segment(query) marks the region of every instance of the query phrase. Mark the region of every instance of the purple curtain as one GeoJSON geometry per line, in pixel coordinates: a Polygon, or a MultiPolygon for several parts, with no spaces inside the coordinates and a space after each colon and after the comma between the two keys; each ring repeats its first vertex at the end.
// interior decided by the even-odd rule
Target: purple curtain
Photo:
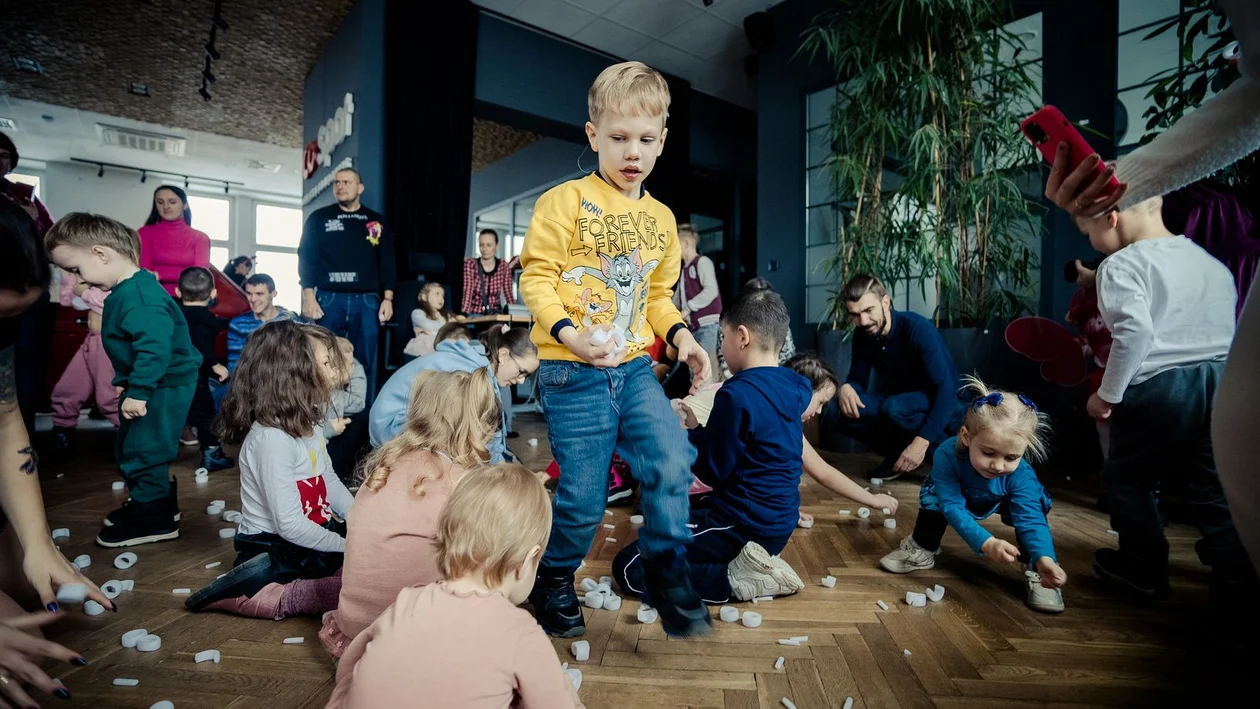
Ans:
{"type": "Polygon", "coordinates": [[[1162,212],[1165,223],[1171,232],[1184,234],[1227,266],[1234,277],[1238,293],[1236,314],[1240,314],[1260,264],[1260,238],[1252,212],[1234,196],[1206,183],[1200,182],[1165,195],[1162,212]]]}

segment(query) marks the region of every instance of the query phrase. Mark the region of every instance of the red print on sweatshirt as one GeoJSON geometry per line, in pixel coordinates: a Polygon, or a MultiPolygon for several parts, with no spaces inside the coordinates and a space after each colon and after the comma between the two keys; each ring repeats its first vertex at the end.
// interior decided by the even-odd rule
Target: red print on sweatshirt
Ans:
{"type": "Polygon", "coordinates": [[[301,502],[302,512],[308,519],[319,525],[325,525],[331,518],[331,511],[328,503],[326,485],[323,476],[318,476],[296,482],[301,502]]]}

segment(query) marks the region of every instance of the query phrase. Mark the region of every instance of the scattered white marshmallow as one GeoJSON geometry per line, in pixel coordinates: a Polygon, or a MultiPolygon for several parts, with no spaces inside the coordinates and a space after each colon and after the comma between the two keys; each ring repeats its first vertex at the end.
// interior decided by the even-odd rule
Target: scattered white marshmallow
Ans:
{"type": "Polygon", "coordinates": [[[594,609],[602,609],[604,606],[605,596],[601,593],[595,592],[591,592],[586,594],[583,600],[584,604],[589,608],[594,609]]]}
{"type": "Polygon", "coordinates": [[[944,587],[938,584],[931,588],[925,589],[925,596],[933,602],[940,602],[943,598],[945,591],[944,587]]]}
{"type": "Polygon", "coordinates": [[[883,526],[888,529],[895,529],[897,525],[896,520],[892,518],[888,518],[883,521],[883,526]]]}
{"type": "Polygon", "coordinates": [[[124,490],[126,486],[125,482],[121,481],[114,481],[111,486],[112,491],[120,491],[124,490]]]}
{"type": "Polygon", "coordinates": [[[881,610],[888,611],[889,607],[885,601],[881,600],[877,600],[876,603],[881,610]]]}
{"type": "Polygon", "coordinates": [[[774,667],[776,671],[782,670],[785,662],[785,658],[781,656],[777,658],[774,667]]]}
{"type": "Polygon", "coordinates": [[[782,704],[785,709],[797,709],[796,705],[787,697],[784,697],[780,699],[782,704]]]}
{"type": "Polygon", "coordinates": [[[869,518],[870,514],[870,510],[865,507],[860,507],[858,511],[858,516],[863,519],[869,518]]]}
{"type": "Polygon", "coordinates": [[[304,644],[304,637],[288,637],[283,640],[283,644],[304,644]]]}
{"type": "Polygon", "coordinates": [[[534,447],[538,446],[538,439],[536,438],[530,438],[527,442],[529,446],[534,447]]]}
{"type": "Polygon", "coordinates": [[[191,588],[176,588],[172,590],[172,595],[191,595],[191,588]]]}
{"type": "Polygon", "coordinates": [[[605,516],[613,516],[613,512],[610,510],[606,508],[605,511],[605,516]]]}
{"type": "Polygon", "coordinates": [[[615,611],[620,609],[623,600],[618,596],[614,595],[610,595],[604,598],[603,605],[603,610],[615,611]]]}
{"type": "Polygon", "coordinates": [[[926,598],[925,594],[913,592],[907,592],[905,599],[906,604],[915,607],[924,607],[926,604],[926,598]]]}
{"type": "Polygon", "coordinates": [[[595,591],[597,586],[597,581],[589,577],[581,579],[580,586],[585,592],[589,593],[595,591]]]}
{"type": "Polygon", "coordinates": [[[218,567],[223,563],[220,561],[216,561],[211,563],[206,564],[204,568],[209,569],[218,567]]]}
{"type": "Polygon", "coordinates": [[[224,511],[224,507],[223,507],[213,503],[208,505],[206,509],[206,513],[210,516],[215,516],[219,515],[224,511]]]}
{"type": "Polygon", "coordinates": [[[793,636],[789,639],[802,643],[808,642],[809,636],[793,636]]]}
{"type": "Polygon", "coordinates": [[[843,705],[842,709],[852,709],[853,705],[853,697],[847,697],[843,705]]]}
{"type": "Polygon", "coordinates": [[[789,646],[799,646],[800,642],[796,640],[792,639],[780,639],[776,642],[780,645],[789,646]]]}
{"type": "Polygon", "coordinates": [[[632,525],[640,525],[644,524],[644,519],[643,515],[633,515],[629,518],[632,525]]]}
{"type": "Polygon", "coordinates": [[[216,580],[219,579],[224,578],[222,577],[226,576],[226,573],[216,576],[216,580]]]}
{"type": "Polygon", "coordinates": [[[1118,536],[1119,534],[1116,530],[1112,529],[1108,528],[1110,529],[1107,529],[1107,534],[1112,535],[1118,536]]]}
{"type": "Polygon", "coordinates": [[[579,669],[573,668],[575,669],[565,669],[564,672],[569,677],[573,684],[575,691],[580,690],[582,683],[582,674],[579,669]]]}
{"type": "Polygon", "coordinates": [[[221,539],[228,539],[233,538],[236,534],[236,527],[230,527],[228,528],[223,528],[219,529],[218,534],[221,539]]]}
{"type": "Polygon", "coordinates": [[[639,622],[643,624],[651,624],[656,622],[659,616],[658,611],[646,605],[641,605],[637,611],[636,615],[639,622]]]}
{"type": "Polygon", "coordinates": [[[78,556],[73,560],[72,564],[81,570],[90,567],[91,563],[90,555],[84,554],[78,556]]]}
{"type": "Polygon", "coordinates": [[[83,584],[64,584],[57,588],[56,599],[60,604],[82,603],[87,597],[87,587],[83,584]]]}
{"type": "Polygon", "coordinates": [[[58,528],[53,530],[52,529],[51,537],[55,540],[61,538],[68,538],[70,535],[70,530],[67,528],[58,528]]]}
{"type": "Polygon", "coordinates": [[[124,552],[116,557],[114,561],[114,566],[119,569],[127,569],[134,565],[137,562],[138,558],[136,554],[132,552],[124,552]]]}
{"type": "Polygon", "coordinates": [[[603,524],[603,528],[611,530],[615,529],[615,525],[611,524],[603,524]]]}
{"type": "Polygon", "coordinates": [[[121,645],[125,648],[134,648],[138,640],[148,634],[148,630],[142,628],[129,631],[125,633],[121,636],[121,645]]]}
{"type": "Polygon", "coordinates": [[[766,595],[753,598],[754,602],[767,602],[775,600],[773,596],[766,595]]]}
{"type": "Polygon", "coordinates": [[[908,649],[904,649],[903,652],[906,657],[911,656],[912,652],[908,649]]]}
{"type": "Polygon", "coordinates": [[[168,700],[161,700],[151,705],[149,709],[175,709],[174,703],[168,700]]]}
{"type": "Polygon", "coordinates": [[[611,537],[606,537],[605,541],[608,543],[616,543],[618,539],[611,537]]]}
{"type": "Polygon", "coordinates": [[[217,506],[221,508],[226,508],[226,501],[221,499],[216,499],[212,500],[210,504],[217,506]]]}
{"type": "Polygon", "coordinates": [[[112,682],[113,686],[128,687],[133,687],[139,685],[139,680],[130,678],[115,678],[112,682]]]}
{"type": "Polygon", "coordinates": [[[613,580],[612,576],[601,576],[598,580],[598,584],[607,584],[611,587],[613,580]]]}
{"type": "Polygon", "coordinates": [[[871,487],[881,487],[884,482],[884,478],[874,477],[870,479],[871,487]]]}
{"type": "Polygon", "coordinates": [[[609,581],[605,581],[601,580],[594,589],[596,593],[601,593],[606,595],[611,594],[611,578],[609,581]]]}
{"type": "Polygon", "coordinates": [[[207,468],[203,467],[200,467],[194,470],[194,477],[203,477],[208,476],[209,472],[207,468]]]}
{"type": "Polygon", "coordinates": [[[218,664],[221,658],[221,654],[219,650],[215,649],[210,649],[199,652],[195,654],[194,659],[195,663],[200,663],[209,661],[218,664]]]}
{"type": "Polygon", "coordinates": [[[732,606],[722,606],[719,611],[719,617],[722,621],[730,623],[738,621],[740,616],[739,610],[732,606]]]}
{"type": "Polygon", "coordinates": [[[828,588],[835,588],[837,580],[834,576],[829,575],[821,578],[821,585],[828,588]]]}
{"type": "Polygon", "coordinates": [[[750,611],[746,611],[742,617],[742,624],[746,627],[751,628],[755,628],[760,626],[762,622],[762,616],[758,613],[750,611]]]}
{"type": "Polygon", "coordinates": [[[227,510],[222,513],[221,518],[224,522],[231,523],[235,523],[241,520],[243,515],[240,511],[232,510],[227,510]]]}
{"type": "Polygon", "coordinates": [[[585,662],[589,660],[590,654],[590,647],[589,642],[585,640],[581,640],[571,644],[570,651],[577,662],[585,662]]]}
{"type": "Polygon", "coordinates": [[[798,527],[807,529],[812,527],[814,523],[813,520],[800,519],[798,522],[798,527]]]}
{"type": "Polygon", "coordinates": [[[136,643],[136,649],[142,652],[154,652],[161,648],[161,639],[159,635],[147,634],[138,639],[136,643]]]}
{"type": "Polygon", "coordinates": [[[839,510],[839,514],[843,516],[847,516],[851,514],[851,511],[846,509],[841,509],[843,510],[839,510]]]}
{"type": "Polygon", "coordinates": [[[133,579],[127,579],[120,582],[120,586],[122,591],[130,591],[134,590],[135,582],[133,579]]]}
{"type": "Polygon", "coordinates": [[[880,512],[884,515],[888,515],[892,514],[891,509],[887,507],[883,507],[880,512]]]}
{"type": "Polygon", "coordinates": [[[85,601],[83,609],[85,614],[89,616],[94,616],[102,614],[105,610],[104,606],[97,602],[89,599],[85,601]]]}

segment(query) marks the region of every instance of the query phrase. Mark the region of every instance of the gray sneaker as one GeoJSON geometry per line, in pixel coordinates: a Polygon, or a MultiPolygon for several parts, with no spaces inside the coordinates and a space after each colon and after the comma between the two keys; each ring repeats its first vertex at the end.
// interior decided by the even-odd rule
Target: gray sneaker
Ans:
{"type": "Polygon", "coordinates": [[[1048,588],[1042,585],[1039,575],[1036,571],[1030,569],[1025,571],[1027,590],[1026,604],[1033,610],[1046,613],[1061,613],[1065,608],[1061,590],[1048,588]]]}
{"type": "Polygon", "coordinates": [[[924,549],[914,540],[913,536],[907,536],[902,540],[898,549],[884,556],[880,561],[880,565],[889,572],[904,574],[916,571],[932,569],[935,564],[936,553],[924,549]]]}
{"type": "Polygon", "coordinates": [[[772,556],[761,546],[754,542],[748,542],[739,555],[729,563],[727,573],[732,592],[737,600],[748,601],[757,597],[791,595],[803,589],[804,583],[793,569],[778,556],[772,556]]]}

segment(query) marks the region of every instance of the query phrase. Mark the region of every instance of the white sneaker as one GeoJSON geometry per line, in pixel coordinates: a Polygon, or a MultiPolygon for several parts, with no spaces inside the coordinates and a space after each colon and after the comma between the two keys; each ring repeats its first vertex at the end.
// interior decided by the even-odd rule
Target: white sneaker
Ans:
{"type": "Polygon", "coordinates": [[[913,536],[907,536],[901,542],[898,550],[889,553],[880,560],[881,567],[891,572],[901,574],[909,573],[915,571],[932,569],[935,564],[936,553],[924,549],[914,540],[913,536]]]}
{"type": "Polygon", "coordinates": [[[1053,589],[1045,587],[1041,583],[1039,575],[1036,571],[1030,569],[1025,571],[1027,590],[1026,604],[1033,610],[1046,613],[1061,613],[1065,610],[1061,589],[1053,589]]]}
{"type": "Polygon", "coordinates": [[[772,556],[761,546],[754,542],[748,542],[738,556],[728,564],[727,575],[734,597],[744,602],[757,597],[791,595],[803,589],[804,583],[793,569],[778,556],[772,556]]]}

